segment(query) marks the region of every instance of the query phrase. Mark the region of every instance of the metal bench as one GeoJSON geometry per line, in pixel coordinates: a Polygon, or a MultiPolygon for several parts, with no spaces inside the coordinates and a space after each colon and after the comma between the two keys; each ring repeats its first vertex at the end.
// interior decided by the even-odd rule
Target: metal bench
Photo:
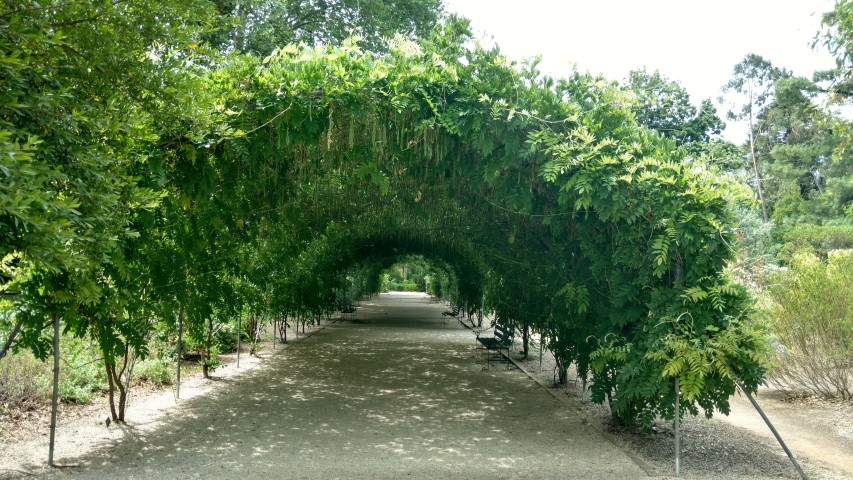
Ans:
{"type": "Polygon", "coordinates": [[[476,338],[477,342],[481,345],[484,350],[487,357],[487,367],[492,358],[501,359],[503,350],[508,351],[513,342],[514,332],[514,327],[508,324],[497,322],[494,327],[494,334],[490,337],[482,337],[478,334],[476,338]]]}
{"type": "Polygon", "coordinates": [[[445,322],[448,316],[457,317],[461,311],[461,307],[458,305],[454,305],[452,309],[453,310],[449,310],[442,312],[442,321],[445,322]]]}
{"type": "Polygon", "coordinates": [[[339,310],[341,311],[341,318],[344,320],[353,320],[355,316],[356,306],[351,303],[346,303],[339,306],[339,310]]]}

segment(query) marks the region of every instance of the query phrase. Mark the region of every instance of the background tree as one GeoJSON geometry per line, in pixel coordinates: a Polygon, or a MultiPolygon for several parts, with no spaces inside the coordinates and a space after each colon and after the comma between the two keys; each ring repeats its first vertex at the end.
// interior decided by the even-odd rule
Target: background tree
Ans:
{"type": "MultiPolygon", "coordinates": [[[[846,174],[841,168],[841,162],[832,162],[832,155],[838,144],[839,140],[829,127],[829,120],[814,102],[819,87],[803,77],[786,77],[775,82],[773,101],[769,104],[759,120],[759,129],[762,134],[756,138],[756,150],[764,152],[766,177],[765,186],[768,207],[775,216],[775,207],[783,188],[795,193],[805,202],[816,200],[828,193],[826,186],[846,174]]],[[[777,218],[782,219],[787,215],[781,210],[777,218]]],[[[795,223],[805,221],[805,218],[791,219],[795,223]]],[[[817,215],[822,216],[832,213],[827,211],[817,215]]],[[[809,223],[816,223],[813,217],[809,223]]]]}
{"type": "Polygon", "coordinates": [[[635,98],[633,109],[638,123],[675,142],[676,146],[695,158],[701,158],[705,161],[730,171],[739,168],[741,163],[740,154],[735,145],[721,139],[720,135],[725,126],[724,122],[717,114],[717,110],[710,99],[704,99],[698,107],[693,104],[686,89],[676,81],[668,79],[657,71],[650,73],[644,69],[631,71],[624,86],[635,98]]]}
{"type": "Polygon", "coordinates": [[[836,71],[822,73],[822,77],[830,81],[828,91],[836,96],[835,101],[845,101],[853,95],[853,74],[851,74],[851,66],[853,66],[853,2],[846,0],[836,0],[833,10],[824,14],[822,20],[822,30],[815,39],[815,45],[822,44],[836,60],[836,71]]]}
{"type": "Polygon", "coordinates": [[[371,51],[385,50],[385,40],[399,33],[411,38],[425,37],[436,24],[443,11],[442,0],[214,0],[220,19],[220,25],[217,31],[209,35],[210,42],[227,50],[234,50],[264,57],[277,48],[291,43],[320,44],[341,44],[348,36],[359,35],[364,48],[371,51]]]}
{"type": "Polygon", "coordinates": [[[744,104],[728,112],[728,118],[735,120],[746,120],[748,124],[748,138],[749,150],[748,157],[752,166],[755,178],[754,185],[762,210],[762,214],[765,222],[769,221],[769,213],[765,197],[759,153],[756,149],[755,137],[758,133],[757,120],[772,97],[774,84],[778,79],[790,76],[790,72],[773,66],[771,62],[756,54],[749,54],[733,68],[733,78],[723,87],[724,91],[737,93],[744,97],[744,104]]]}
{"type": "Polygon", "coordinates": [[[644,69],[630,71],[625,86],[637,98],[633,109],[638,123],[655,131],[665,137],[676,141],[678,146],[699,142],[707,143],[713,138],[720,135],[725,123],[716,115],[716,109],[709,99],[702,100],[699,109],[691,103],[689,93],[677,82],[666,78],[657,71],[650,73],[644,69]]]}
{"type": "Polygon", "coordinates": [[[753,92],[753,105],[743,104],[740,116],[752,120],[749,139],[745,148],[748,157],[753,158],[753,169],[760,167],[761,189],[757,192],[762,202],[762,211],[772,223],[777,253],[784,243],[808,243],[819,249],[838,248],[853,244],[853,238],[849,238],[851,187],[853,180],[850,176],[851,157],[842,146],[845,141],[846,121],[821,106],[821,95],[824,89],[817,83],[802,77],[794,77],[787,70],[778,68],[758,56],[749,56],[735,68],[736,77],[727,85],[737,91],[753,92]]]}

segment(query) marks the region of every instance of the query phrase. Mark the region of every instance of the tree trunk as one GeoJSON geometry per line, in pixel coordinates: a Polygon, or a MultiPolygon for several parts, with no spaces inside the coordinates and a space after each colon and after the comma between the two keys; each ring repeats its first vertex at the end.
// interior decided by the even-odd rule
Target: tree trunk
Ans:
{"type": "Polygon", "coordinates": [[[105,359],[106,362],[105,365],[108,382],[108,402],[110,409],[111,417],[113,421],[117,421],[118,415],[115,406],[114,396],[115,392],[114,374],[115,367],[108,362],[110,361],[105,359]]]}
{"type": "Polygon", "coordinates": [[[297,313],[293,318],[295,338],[299,339],[298,338],[299,334],[299,326],[301,319],[301,314],[297,313]]]}
{"type": "Polygon", "coordinates": [[[560,385],[564,385],[568,383],[568,367],[563,360],[556,355],[554,355],[555,360],[556,364],[557,384],[560,385]]]}
{"type": "Polygon", "coordinates": [[[206,341],[205,346],[202,352],[202,360],[203,376],[206,380],[210,378],[209,372],[210,373],[209,365],[210,361],[210,355],[212,343],[213,327],[213,318],[209,316],[208,323],[208,328],[206,341]]]}
{"type": "Polygon", "coordinates": [[[523,359],[527,359],[529,355],[529,339],[530,329],[528,324],[524,324],[522,328],[523,355],[523,359]]]}
{"type": "Polygon", "coordinates": [[[607,394],[607,400],[608,406],[611,411],[611,423],[616,426],[622,427],[627,425],[625,419],[616,412],[613,407],[612,398],[611,394],[607,394]]]}
{"type": "Polygon", "coordinates": [[[117,421],[121,422],[125,422],[125,416],[128,390],[129,384],[124,384],[122,381],[122,377],[128,366],[129,347],[125,351],[122,368],[119,372],[116,372],[116,385],[118,388],[119,395],[118,416],[117,421]]]}
{"type": "Polygon", "coordinates": [[[753,129],[754,129],[753,114],[752,108],[753,102],[753,97],[752,86],[750,82],[749,89],[749,99],[750,103],[749,114],[749,138],[752,162],[756,179],[756,186],[760,202],[762,208],[763,218],[765,223],[769,221],[768,214],[763,192],[763,188],[758,161],[756,154],[753,129]]]}
{"type": "Polygon", "coordinates": [[[287,333],[286,329],[288,324],[287,323],[287,314],[285,313],[282,318],[279,319],[279,323],[278,327],[279,331],[279,336],[281,343],[286,343],[287,339],[287,333]]]}
{"type": "Polygon", "coordinates": [[[263,327],[264,327],[264,319],[261,315],[253,316],[255,320],[255,324],[254,331],[252,338],[252,342],[250,350],[250,355],[257,355],[257,345],[260,339],[263,327]]]}
{"type": "Polygon", "coordinates": [[[130,362],[129,347],[125,346],[125,352],[123,356],[121,369],[118,371],[114,357],[105,359],[105,364],[109,388],[109,402],[111,417],[114,422],[124,422],[129,384],[125,384],[122,380],[122,377],[126,371],[130,362]],[[116,402],[115,395],[118,391],[118,407],[116,407],[116,402]]]}
{"type": "Polygon", "coordinates": [[[0,351],[0,360],[6,356],[19,332],[24,320],[22,319],[18,320],[14,326],[2,348],[0,351]]]}

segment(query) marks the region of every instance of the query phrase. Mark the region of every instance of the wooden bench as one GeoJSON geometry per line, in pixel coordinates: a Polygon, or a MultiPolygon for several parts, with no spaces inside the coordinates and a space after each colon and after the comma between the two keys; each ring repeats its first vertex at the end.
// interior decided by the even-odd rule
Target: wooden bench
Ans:
{"type": "Polygon", "coordinates": [[[514,332],[514,327],[503,323],[496,323],[494,327],[494,334],[490,337],[482,337],[478,335],[476,339],[483,347],[487,356],[487,365],[493,356],[501,359],[501,353],[504,349],[508,351],[513,342],[514,332]],[[493,352],[497,355],[492,355],[493,352]]]}

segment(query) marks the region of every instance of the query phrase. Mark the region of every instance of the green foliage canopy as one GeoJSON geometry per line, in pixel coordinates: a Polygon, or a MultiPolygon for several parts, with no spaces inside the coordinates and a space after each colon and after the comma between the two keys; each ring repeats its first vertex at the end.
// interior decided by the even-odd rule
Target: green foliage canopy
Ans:
{"type": "MultiPolygon", "coordinates": [[[[615,410],[630,421],[647,422],[656,414],[672,415],[671,377],[678,375],[688,390],[682,400],[686,408],[727,411],[727,398],[735,389],[730,368],[754,389],[763,375],[761,332],[750,325],[748,296],[721,273],[732,252],[726,181],[708,169],[682,163],[669,147],[635,124],[622,91],[604,80],[577,73],[562,81],[539,76],[532,65],[516,70],[497,51],[463,47],[464,32],[452,21],[441,35],[419,45],[401,41],[391,44],[387,56],[365,55],[355,43],[338,48],[287,48],[278,50],[262,64],[237,64],[231,78],[253,78],[245,103],[229,107],[244,112],[240,120],[267,130],[250,141],[269,150],[270,162],[286,162],[290,192],[311,184],[313,201],[298,204],[316,236],[317,255],[335,267],[310,266],[310,272],[340,272],[363,256],[356,232],[365,231],[371,245],[405,230],[427,239],[440,235],[459,239],[488,272],[487,303],[500,316],[546,333],[559,353],[592,369],[595,399],[609,398],[615,410]],[[671,363],[686,348],[699,360],[685,366],[671,363]],[[325,239],[336,239],[334,248],[321,246],[325,239]]],[[[475,303],[479,292],[474,288],[466,295],[475,303]]]]}
{"type": "MultiPolygon", "coordinates": [[[[151,40],[126,53],[155,75],[152,88],[166,96],[115,97],[126,114],[102,119],[133,119],[133,123],[88,136],[92,149],[79,140],[82,159],[92,154],[106,163],[85,170],[94,177],[107,166],[115,168],[99,202],[55,188],[45,190],[77,202],[55,208],[72,216],[94,207],[92,230],[56,227],[62,235],[78,235],[88,265],[71,276],[63,265],[60,273],[95,284],[87,302],[67,300],[66,321],[76,333],[100,338],[108,355],[119,358],[132,343],[143,351],[146,326],[153,317],[171,323],[178,308],[185,308],[193,337],[210,339],[213,322],[237,316],[246,308],[314,314],[333,304],[358,281],[360,291],[375,289],[379,272],[408,254],[423,255],[446,266],[459,304],[485,305],[503,319],[541,332],[565,366],[574,361],[593,376],[593,399],[609,402],[627,421],[647,423],[656,415],[673,415],[673,376],[684,384],[683,408],[727,411],[735,374],[754,390],[763,376],[761,333],[750,325],[748,297],[722,273],[731,256],[732,220],[725,197],[731,186],[711,169],[681,161],[683,153],[637,124],[625,91],[612,82],[578,72],[559,80],[541,76],[533,64],[514,66],[497,50],[471,46],[467,23],[451,17],[418,45],[399,36],[387,44],[387,53],[367,52],[353,39],[337,47],[285,46],[264,59],[235,55],[199,72],[185,55],[167,49],[154,61],[151,40]],[[108,237],[110,248],[86,246],[100,235],[108,237]]],[[[5,151],[32,151],[31,159],[63,152],[60,144],[43,147],[30,140],[29,121],[9,122],[5,151]]],[[[45,162],[44,175],[88,165],[75,155],[58,164],[45,162]]],[[[22,344],[39,350],[40,323],[27,323],[22,344]]],[[[50,310],[50,301],[31,293],[33,318],[50,310]]],[[[92,112],[102,111],[111,91],[104,86],[92,98],[92,112]]],[[[11,208],[3,209],[3,228],[10,229],[24,218],[11,208]]],[[[26,281],[14,280],[55,296],[60,290],[45,281],[26,281]]],[[[23,258],[29,245],[7,243],[3,254],[23,258]]],[[[187,53],[193,49],[173,38],[165,44],[187,53]]],[[[9,82],[27,80],[29,62],[9,82]]],[[[14,102],[8,100],[6,116],[15,115],[14,102]]],[[[124,12],[106,25],[121,25],[124,12]]],[[[172,4],[167,13],[186,12],[172,4]]]]}

